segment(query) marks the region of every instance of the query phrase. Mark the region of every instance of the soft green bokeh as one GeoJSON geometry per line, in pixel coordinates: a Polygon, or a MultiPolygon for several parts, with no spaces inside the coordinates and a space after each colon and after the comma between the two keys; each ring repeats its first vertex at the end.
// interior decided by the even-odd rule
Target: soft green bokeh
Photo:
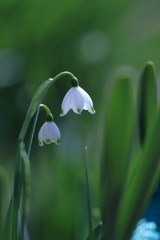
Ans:
{"type": "Polygon", "coordinates": [[[31,177],[30,210],[27,223],[31,239],[48,239],[82,240],[87,236],[87,220],[84,163],[84,146],[88,145],[89,163],[89,172],[95,227],[101,219],[99,212],[99,162],[105,111],[110,93],[110,86],[115,78],[122,74],[128,75],[132,81],[134,100],[139,74],[143,66],[149,59],[155,63],[159,74],[160,64],[159,44],[160,40],[160,28],[159,1],[141,0],[131,1],[123,0],[115,1],[96,0],[60,1],[2,0],[0,4],[0,27],[1,31],[0,44],[0,147],[0,164],[7,169],[9,184],[5,191],[6,203],[3,210],[6,211],[12,190],[12,186],[17,139],[31,99],[40,84],[45,80],[63,71],[71,71],[78,79],[81,87],[89,93],[93,100],[96,114],[92,115],[85,111],[80,116],[70,112],[64,117],[59,118],[61,102],[65,94],[71,86],[69,77],[64,77],[54,84],[49,91],[43,102],[48,105],[52,112],[56,123],[61,130],[62,135],[61,146],[46,145],[42,148],[38,147],[37,138],[38,132],[46,118],[44,111],[40,112],[30,157],[31,163],[31,177]]]}

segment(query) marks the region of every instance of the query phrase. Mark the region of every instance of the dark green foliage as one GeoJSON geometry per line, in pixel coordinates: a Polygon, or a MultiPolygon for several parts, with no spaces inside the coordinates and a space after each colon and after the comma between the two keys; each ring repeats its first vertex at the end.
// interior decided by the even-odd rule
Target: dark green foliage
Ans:
{"type": "Polygon", "coordinates": [[[128,167],[128,158],[130,147],[132,133],[133,121],[132,91],[131,87],[131,83],[129,78],[124,76],[119,78],[115,83],[112,92],[109,104],[104,130],[103,151],[102,158],[101,175],[102,209],[102,213],[105,235],[106,233],[110,240],[113,236],[118,207],[122,193],[126,175],[128,167]]]}
{"type": "Polygon", "coordinates": [[[148,62],[141,76],[139,85],[138,100],[138,118],[140,138],[143,145],[143,150],[140,145],[135,156],[130,163],[130,164],[126,181],[126,186],[121,203],[119,208],[119,212],[117,222],[118,224],[116,228],[115,235],[115,240],[118,238],[120,240],[128,240],[135,226],[135,225],[142,215],[146,207],[149,200],[152,195],[157,184],[159,179],[160,167],[159,159],[160,155],[160,136],[158,130],[160,127],[160,107],[157,114],[156,97],[157,93],[155,72],[154,68],[154,64],[152,62],[148,62]]]}
{"type": "MultiPolygon", "coordinates": [[[[95,228],[93,232],[94,238],[95,240],[99,240],[101,234],[102,228],[102,222],[100,222],[95,228]]],[[[91,239],[89,235],[88,238],[85,240],[90,240],[91,239]]]]}
{"type": "Polygon", "coordinates": [[[155,71],[155,67],[153,63],[152,62],[148,62],[145,67],[141,75],[139,83],[138,92],[138,121],[139,127],[140,139],[141,143],[143,143],[148,132],[152,124],[156,114],[157,108],[157,87],[155,71]]]}

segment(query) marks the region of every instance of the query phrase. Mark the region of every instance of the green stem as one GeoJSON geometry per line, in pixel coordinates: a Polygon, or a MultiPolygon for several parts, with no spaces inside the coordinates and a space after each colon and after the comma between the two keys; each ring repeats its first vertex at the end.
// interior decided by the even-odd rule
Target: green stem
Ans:
{"type": "Polygon", "coordinates": [[[93,230],[92,215],[92,209],[91,205],[90,190],[89,182],[88,169],[88,148],[89,147],[85,146],[85,173],[86,179],[87,195],[87,202],[88,214],[89,230],[89,240],[94,240],[93,230]]]}
{"type": "Polygon", "coordinates": [[[2,208],[3,210],[2,201],[2,195],[3,197],[2,188],[2,177],[0,174],[0,240],[2,240],[2,208]]]}
{"type": "Polygon", "coordinates": [[[18,225],[18,220],[19,210],[21,194],[22,186],[22,174],[21,176],[22,170],[22,157],[20,153],[20,148],[18,144],[16,159],[16,167],[14,179],[14,183],[13,198],[13,205],[12,213],[13,211],[12,218],[12,240],[19,240],[18,225]]]}
{"type": "Polygon", "coordinates": [[[39,113],[39,109],[40,111],[39,107],[38,109],[34,116],[32,120],[30,133],[27,139],[27,142],[25,138],[26,151],[29,158],[30,154],[30,153],[33,140],[35,130],[38,117],[39,113]]]}
{"type": "Polygon", "coordinates": [[[30,164],[28,156],[25,150],[25,146],[23,142],[20,145],[22,160],[23,158],[23,182],[22,199],[22,212],[21,229],[21,234],[20,239],[23,240],[24,238],[24,233],[25,223],[27,214],[28,206],[27,208],[28,202],[28,197],[30,189],[30,164]]]}
{"type": "Polygon", "coordinates": [[[69,75],[72,79],[76,79],[76,77],[71,73],[66,71],[59,74],[55,77],[47,80],[43,83],[40,86],[33,97],[30,105],[24,122],[19,136],[19,140],[22,142],[26,134],[27,130],[29,126],[29,124],[32,118],[42,101],[48,90],[51,85],[61,77],[64,75],[69,75]]]}
{"type": "Polygon", "coordinates": [[[40,104],[39,107],[42,107],[47,113],[47,115],[52,115],[50,110],[46,105],[42,104],[40,104]]]}
{"type": "Polygon", "coordinates": [[[28,150],[29,152],[30,153],[33,136],[39,111],[37,111],[41,103],[51,85],[57,80],[64,75],[69,75],[72,79],[76,79],[74,75],[72,73],[68,72],[62,72],[55,77],[49,79],[42,83],[36,92],[33,97],[30,105],[25,119],[20,132],[19,137],[17,152],[16,161],[16,166],[14,180],[14,187],[12,199],[13,203],[13,205],[11,205],[12,225],[12,231],[11,229],[12,235],[12,240],[19,240],[18,225],[18,216],[20,203],[22,188],[22,181],[21,177],[22,171],[22,157],[20,153],[20,150],[19,143],[24,140],[25,137],[29,126],[32,119],[36,112],[37,110],[36,120],[35,120],[32,133],[31,136],[28,150]]]}

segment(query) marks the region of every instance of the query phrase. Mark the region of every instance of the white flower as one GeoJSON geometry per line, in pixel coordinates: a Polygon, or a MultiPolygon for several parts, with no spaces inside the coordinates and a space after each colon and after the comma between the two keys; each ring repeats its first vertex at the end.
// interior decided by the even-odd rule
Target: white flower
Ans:
{"type": "Polygon", "coordinates": [[[42,146],[44,145],[43,142],[47,143],[45,144],[49,144],[53,142],[54,142],[58,145],[60,144],[60,140],[61,136],[60,131],[56,124],[52,121],[50,122],[45,122],[41,128],[38,135],[38,142],[40,146],[42,146]]]}
{"type": "Polygon", "coordinates": [[[67,114],[70,109],[72,109],[75,113],[80,114],[81,114],[82,110],[87,110],[92,114],[96,113],[95,112],[93,105],[92,99],[90,97],[87,92],[84,91],[81,87],[77,86],[76,87],[72,87],[66,94],[62,102],[61,111],[60,117],[61,116],[63,116],[67,114]]]}

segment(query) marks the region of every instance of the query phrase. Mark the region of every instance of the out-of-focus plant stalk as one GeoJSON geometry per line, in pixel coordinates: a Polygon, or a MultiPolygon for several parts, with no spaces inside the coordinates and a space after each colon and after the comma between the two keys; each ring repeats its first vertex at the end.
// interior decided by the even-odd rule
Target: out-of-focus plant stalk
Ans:
{"type": "Polygon", "coordinates": [[[26,218],[28,211],[28,201],[30,189],[30,162],[27,154],[25,150],[25,146],[23,142],[21,142],[20,147],[21,151],[21,155],[23,159],[23,177],[22,182],[23,186],[22,195],[22,219],[21,224],[20,239],[23,240],[24,238],[24,233],[26,218]]]}
{"type": "MultiPolygon", "coordinates": [[[[19,144],[20,143],[25,140],[25,137],[29,127],[31,121],[48,90],[53,83],[61,77],[65,75],[69,75],[72,79],[75,79],[75,77],[72,73],[68,72],[62,72],[55,77],[47,80],[43,83],[40,86],[33,97],[30,105],[25,119],[20,132],[17,150],[16,161],[16,165],[14,181],[14,185],[13,196],[12,196],[8,212],[9,215],[7,217],[6,222],[11,221],[12,228],[10,229],[11,237],[12,235],[11,240],[19,240],[19,233],[18,220],[20,212],[19,211],[21,198],[22,188],[22,170],[23,164],[22,157],[20,153],[20,149],[19,144]]],[[[38,111],[35,117],[35,121],[33,122],[33,126],[30,135],[30,141],[27,146],[28,150],[27,154],[30,153],[31,148],[31,144],[33,137],[38,114],[38,111]]]]}
{"type": "Polygon", "coordinates": [[[140,79],[138,89],[138,100],[137,98],[138,107],[137,105],[138,111],[138,123],[141,143],[143,144],[146,137],[155,118],[157,111],[157,85],[156,80],[155,67],[153,62],[149,61],[144,68],[140,77],[140,79]]]}
{"type": "Polygon", "coordinates": [[[3,182],[2,177],[0,173],[0,240],[2,240],[2,208],[3,210],[2,201],[3,194],[2,189],[2,180],[3,182]]]}
{"type": "Polygon", "coordinates": [[[105,240],[107,239],[112,240],[114,234],[118,208],[121,198],[124,184],[129,162],[128,161],[128,156],[130,148],[132,134],[133,122],[133,113],[132,94],[131,83],[128,77],[124,76],[119,78],[114,84],[108,108],[108,112],[106,118],[106,122],[104,128],[103,148],[102,152],[101,173],[101,198],[102,220],[104,226],[103,229],[103,238],[101,238],[105,240]]]}
{"type": "Polygon", "coordinates": [[[85,150],[85,172],[86,184],[87,192],[86,190],[87,194],[87,201],[88,215],[89,231],[89,238],[87,239],[91,240],[95,240],[93,230],[92,215],[92,208],[91,204],[90,191],[89,181],[88,170],[88,148],[86,145],[85,150]]]}
{"type": "Polygon", "coordinates": [[[157,92],[156,81],[155,68],[153,62],[148,62],[145,67],[140,78],[138,93],[138,119],[140,139],[140,144],[137,152],[130,163],[127,176],[125,190],[120,204],[115,233],[114,240],[118,239],[121,240],[128,240],[131,236],[133,230],[137,222],[140,218],[147,205],[148,202],[154,191],[159,180],[160,164],[159,160],[160,154],[160,136],[159,132],[160,126],[160,105],[157,111],[157,92]]]}

